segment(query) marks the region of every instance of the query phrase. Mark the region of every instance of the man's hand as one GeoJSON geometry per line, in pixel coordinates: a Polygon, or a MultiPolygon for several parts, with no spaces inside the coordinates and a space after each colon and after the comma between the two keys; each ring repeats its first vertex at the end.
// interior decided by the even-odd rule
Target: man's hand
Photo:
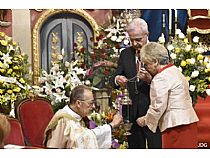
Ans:
{"type": "Polygon", "coordinates": [[[118,85],[123,86],[125,86],[127,82],[128,81],[126,77],[121,75],[117,75],[115,78],[118,85]]]}
{"type": "Polygon", "coordinates": [[[152,77],[150,73],[143,68],[141,68],[138,73],[137,76],[142,80],[148,83],[149,85],[151,83],[152,77]]]}
{"type": "Polygon", "coordinates": [[[143,117],[139,117],[136,121],[138,125],[142,127],[146,125],[145,122],[145,116],[141,116],[143,117]]]}
{"type": "Polygon", "coordinates": [[[118,113],[114,115],[113,120],[110,124],[113,128],[117,127],[121,124],[123,123],[123,119],[122,115],[121,115],[118,113]]]}

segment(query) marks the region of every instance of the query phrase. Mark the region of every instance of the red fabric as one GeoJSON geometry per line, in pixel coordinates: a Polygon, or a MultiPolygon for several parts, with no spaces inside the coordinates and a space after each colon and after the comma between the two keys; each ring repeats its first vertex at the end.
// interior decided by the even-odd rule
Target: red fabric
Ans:
{"type": "Polygon", "coordinates": [[[200,98],[198,99],[198,103],[196,104],[195,109],[197,115],[199,119],[198,126],[198,136],[197,134],[198,140],[198,147],[203,148],[210,148],[210,97],[207,97],[206,100],[204,100],[200,98]]]}
{"type": "Polygon", "coordinates": [[[33,101],[29,100],[29,99],[22,102],[18,107],[18,116],[20,120],[23,130],[24,135],[26,139],[29,143],[28,145],[40,147],[43,147],[43,141],[45,128],[46,128],[49,122],[53,116],[54,114],[51,106],[50,103],[46,100],[42,98],[39,98],[33,101]]]}
{"type": "Polygon", "coordinates": [[[190,9],[191,15],[192,17],[197,16],[208,16],[208,10],[206,9],[190,9]]]}
{"type": "Polygon", "coordinates": [[[196,28],[205,30],[206,29],[210,29],[210,19],[205,19],[197,18],[199,19],[189,20],[188,19],[188,24],[189,28],[194,28],[195,27],[196,28]]]}
{"type": "Polygon", "coordinates": [[[167,65],[162,68],[157,72],[160,73],[166,69],[174,65],[170,63],[170,64],[167,65]]]}
{"type": "Polygon", "coordinates": [[[9,120],[11,126],[11,130],[9,135],[6,139],[5,141],[5,145],[9,144],[13,144],[18,145],[25,146],[23,133],[22,130],[20,122],[16,119],[12,118],[7,119],[9,120]]]}
{"type": "Polygon", "coordinates": [[[188,125],[183,125],[167,129],[162,133],[162,147],[166,149],[170,149],[174,148],[181,149],[192,149],[197,148],[197,123],[193,123],[188,125]]]}
{"type": "MultiPolygon", "coordinates": [[[[188,20],[188,24],[189,28],[196,28],[206,30],[206,29],[210,29],[210,19],[206,18],[197,18],[195,19],[190,19],[188,20]]],[[[206,9],[192,9],[190,10],[191,14],[191,17],[202,16],[208,17],[208,10],[206,9]]]]}

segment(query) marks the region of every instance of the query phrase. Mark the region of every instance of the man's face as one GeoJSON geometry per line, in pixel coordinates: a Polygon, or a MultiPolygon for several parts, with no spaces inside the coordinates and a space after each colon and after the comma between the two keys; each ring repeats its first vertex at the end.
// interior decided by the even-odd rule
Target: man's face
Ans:
{"type": "Polygon", "coordinates": [[[84,98],[83,100],[79,100],[81,105],[79,111],[80,109],[80,113],[82,117],[89,116],[87,115],[91,114],[95,107],[95,103],[93,95],[91,91],[87,90],[85,90],[84,94],[84,98]]]}
{"type": "Polygon", "coordinates": [[[143,46],[147,43],[148,35],[148,33],[140,30],[136,31],[134,31],[128,32],[132,45],[134,48],[135,49],[138,51],[140,51],[143,46]]]}

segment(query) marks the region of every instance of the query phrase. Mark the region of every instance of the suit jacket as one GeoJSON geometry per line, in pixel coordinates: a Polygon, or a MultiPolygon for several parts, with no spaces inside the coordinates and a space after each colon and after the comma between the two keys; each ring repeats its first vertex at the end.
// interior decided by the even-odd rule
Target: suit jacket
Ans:
{"type": "Polygon", "coordinates": [[[192,105],[192,101],[189,92],[189,84],[184,75],[178,70],[179,69],[171,64],[167,66],[163,70],[156,75],[154,77],[151,83],[150,96],[151,100],[151,104],[146,115],[145,122],[151,131],[155,132],[158,125],[162,133],[166,128],[171,128],[176,126],[189,124],[198,121],[198,118],[196,114],[192,105]]]}
{"type": "MultiPolygon", "coordinates": [[[[149,92],[150,87],[146,82],[139,80],[139,82],[128,82],[128,89],[130,97],[132,101],[132,105],[130,115],[131,115],[130,120],[133,122],[135,122],[138,117],[145,115],[148,109],[150,103],[149,92]],[[138,90],[138,94],[135,93],[135,86],[137,87],[136,89],[138,90]]],[[[136,66],[136,56],[135,49],[132,47],[128,47],[121,52],[118,63],[118,67],[116,71],[113,76],[112,80],[111,84],[112,83],[113,88],[118,88],[120,87],[115,84],[115,77],[118,75],[122,75],[129,79],[135,77],[137,73],[136,66]]]]}

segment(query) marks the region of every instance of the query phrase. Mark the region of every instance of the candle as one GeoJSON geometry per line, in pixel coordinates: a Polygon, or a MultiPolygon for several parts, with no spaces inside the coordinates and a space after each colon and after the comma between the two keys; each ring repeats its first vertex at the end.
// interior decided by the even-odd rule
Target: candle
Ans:
{"type": "Polygon", "coordinates": [[[172,11],[173,10],[169,9],[169,34],[173,33],[171,32],[172,30],[172,11]]]}
{"type": "Polygon", "coordinates": [[[176,8],[175,11],[175,22],[177,22],[178,12],[176,8]]]}
{"type": "Polygon", "coordinates": [[[176,8],[175,10],[175,31],[177,29],[178,19],[178,12],[176,8]]]}
{"type": "Polygon", "coordinates": [[[165,13],[163,13],[162,16],[162,27],[165,28],[165,13]]]}

